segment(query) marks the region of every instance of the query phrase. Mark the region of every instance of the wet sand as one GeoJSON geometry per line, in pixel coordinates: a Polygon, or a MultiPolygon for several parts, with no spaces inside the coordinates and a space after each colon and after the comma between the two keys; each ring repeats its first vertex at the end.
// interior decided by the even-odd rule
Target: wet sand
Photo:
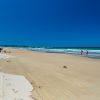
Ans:
{"type": "Polygon", "coordinates": [[[100,60],[93,59],[82,57],[69,55],[53,53],[31,52],[33,51],[24,50],[10,49],[8,49],[12,52],[7,54],[13,56],[13,58],[5,59],[1,59],[0,62],[0,71],[3,72],[11,74],[22,75],[24,75],[30,82],[34,88],[33,92],[33,98],[36,100],[100,100],[100,60]]]}

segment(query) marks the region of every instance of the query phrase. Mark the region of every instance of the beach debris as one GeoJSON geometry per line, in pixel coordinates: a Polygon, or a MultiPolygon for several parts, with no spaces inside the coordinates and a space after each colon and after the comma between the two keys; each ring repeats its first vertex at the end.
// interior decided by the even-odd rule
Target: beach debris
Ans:
{"type": "Polygon", "coordinates": [[[0,76],[0,100],[34,100],[32,97],[32,92],[33,88],[29,81],[23,76],[19,75],[15,75],[3,73],[1,71],[0,76]],[[8,85],[9,84],[11,85],[8,85]]]}
{"type": "Polygon", "coordinates": [[[41,88],[41,86],[38,87],[41,88]]]}
{"type": "Polygon", "coordinates": [[[63,68],[67,69],[68,67],[67,66],[63,66],[63,68]]]}
{"type": "Polygon", "coordinates": [[[5,61],[8,62],[12,62],[9,60],[5,61]]]}
{"type": "Polygon", "coordinates": [[[6,49],[6,48],[1,51],[4,53],[11,53],[11,51],[6,49]]]}
{"type": "Polygon", "coordinates": [[[14,57],[6,54],[5,54],[0,54],[0,59],[6,59],[14,57]]]}

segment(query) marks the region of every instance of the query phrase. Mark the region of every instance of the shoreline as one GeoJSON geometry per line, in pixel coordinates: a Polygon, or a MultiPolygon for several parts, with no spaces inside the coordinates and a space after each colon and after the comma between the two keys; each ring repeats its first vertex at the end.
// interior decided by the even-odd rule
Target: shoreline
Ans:
{"type": "MultiPolygon", "coordinates": [[[[70,54],[71,55],[84,57],[94,59],[100,59],[100,49],[92,49],[94,48],[89,49],[89,52],[88,49],[84,48],[81,49],[77,48],[69,49],[71,48],[63,49],[58,48],[60,49],[56,48],[55,49],[53,48],[48,48],[50,49],[46,48],[36,48],[22,47],[6,47],[8,48],[20,50],[26,50],[36,52],[47,53],[51,53],[64,54],[69,55],[70,54]],[[83,55],[81,55],[81,50],[85,51],[83,53],[83,55]],[[88,51],[88,55],[87,56],[86,51],[88,51]],[[70,49],[70,53],[69,51],[70,49]],[[67,50],[68,50],[68,51],[67,52],[67,50]],[[73,52],[73,50],[74,50],[74,51],[73,52]]],[[[5,47],[4,46],[4,48],[5,48],[5,47]]],[[[98,46],[98,48],[99,48],[99,47],[98,46]]]]}

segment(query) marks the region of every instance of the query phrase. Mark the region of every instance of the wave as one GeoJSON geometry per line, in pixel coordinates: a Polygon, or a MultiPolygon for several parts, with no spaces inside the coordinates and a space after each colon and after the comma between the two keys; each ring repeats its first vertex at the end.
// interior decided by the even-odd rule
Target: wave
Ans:
{"type": "MultiPolygon", "coordinates": [[[[29,50],[36,51],[48,52],[52,52],[56,53],[54,52],[63,53],[80,53],[81,51],[82,50],[83,50],[84,54],[87,50],[88,49],[55,49],[49,48],[51,49],[45,48],[28,48],[29,50]]],[[[100,55],[100,50],[88,50],[88,52],[91,53],[99,53],[100,55]]]]}

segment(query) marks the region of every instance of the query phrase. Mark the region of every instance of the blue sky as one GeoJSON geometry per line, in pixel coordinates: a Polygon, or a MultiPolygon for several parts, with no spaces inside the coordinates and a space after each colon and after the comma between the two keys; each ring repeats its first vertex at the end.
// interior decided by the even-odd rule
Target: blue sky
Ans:
{"type": "Polygon", "coordinates": [[[44,46],[92,46],[100,46],[100,1],[98,0],[0,0],[0,44],[12,45],[16,44],[23,45],[44,46]]]}

